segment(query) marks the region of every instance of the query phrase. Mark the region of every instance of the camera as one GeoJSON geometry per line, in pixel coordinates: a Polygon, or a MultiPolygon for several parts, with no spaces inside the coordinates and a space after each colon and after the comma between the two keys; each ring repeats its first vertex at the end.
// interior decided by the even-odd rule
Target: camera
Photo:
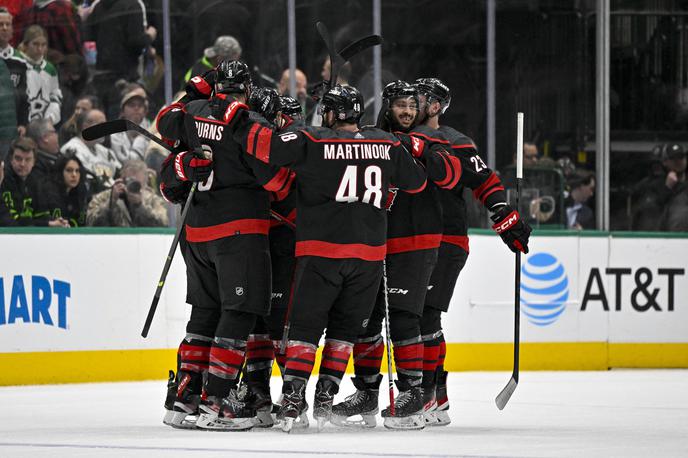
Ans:
{"type": "MultiPolygon", "coordinates": [[[[142,186],[139,181],[132,177],[128,177],[124,179],[125,186],[128,193],[133,193],[137,194],[141,193],[142,186]]],[[[126,193],[119,194],[119,199],[126,199],[126,193]]]]}

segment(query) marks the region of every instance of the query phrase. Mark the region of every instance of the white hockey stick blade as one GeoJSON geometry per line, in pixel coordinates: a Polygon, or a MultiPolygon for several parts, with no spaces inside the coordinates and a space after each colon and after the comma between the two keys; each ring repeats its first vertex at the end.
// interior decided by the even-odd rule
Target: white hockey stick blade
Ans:
{"type": "Polygon", "coordinates": [[[513,394],[516,388],[518,383],[513,376],[510,380],[500,393],[499,393],[495,399],[496,406],[499,410],[503,410],[513,394]]]}

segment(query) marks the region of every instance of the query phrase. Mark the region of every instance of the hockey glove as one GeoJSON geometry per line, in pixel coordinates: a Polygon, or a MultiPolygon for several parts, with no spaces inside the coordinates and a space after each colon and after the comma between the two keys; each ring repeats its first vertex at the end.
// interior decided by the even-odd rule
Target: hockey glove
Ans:
{"type": "Polygon", "coordinates": [[[188,96],[192,99],[207,99],[211,96],[215,82],[216,77],[216,73],[215,69],[211,69],[200,76],[195,76],[188,81],[185,87],[185,90],[188,96]]]}
{"type": "Polygon", "coordinates": [[[191,151],[187,151],[179,154],[175,157],[174,168],[177,178],[181,181],[203,182],[208,178],[212,171],[212,160],[199,157],[191,151]]]}
{"type": "Polygon", "coordinates": [[[505,244],[515,253],[519,251],[524,253],[528,253],[528,242],[529,236],[532,230],[530,226],[522,220],[518,212],[508,205],[504,205],[490,217],[495,224],[492,227],[500,236],[505,244]]]}

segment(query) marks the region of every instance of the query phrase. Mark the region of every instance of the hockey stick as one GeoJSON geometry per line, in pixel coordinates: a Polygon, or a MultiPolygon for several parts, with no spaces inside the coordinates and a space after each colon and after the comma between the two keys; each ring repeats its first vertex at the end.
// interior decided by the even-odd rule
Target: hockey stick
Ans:
{"type": "MultiPolygon", "coordinates": [[[[153,320],[166,278],[172,263],[185,221],[197,187],[195,182],[191,188],[187,197],[184,208],[169,251],[150,307],[148,313],[141,335],[146,338],[153,320]]],[[[203,151],[193,119],[189,114],[184,119],[184,124],[187,137],[187,142],[195,154],[203,155],[203,151]]],[[[170,147],[164,144],[168,150],[170,147]]]]}
{"type": "Polygon", "coordinates": [[[129,131],[134,131],[146,137],[155,142],[164,148],[170,150],[170,146],[161,139],[132,121],[124,119],[116,119],[118,120],[108,121],[92,126],[82,131],[83,140],[90,141],[120,132],[129,131]]]}
{"type": "Polygon", "coordinates": [[[388,373],[388,382],[390,405],[390,411],[391,417],[395,415],[393,374],[392,369],[392,345],[390,333],[389,314],[389,307],[387,283],[386,260],[383,260],[383,286],[384,294],[385,316],[386,348],[388,373]]]}
{"type": "Polygon", "coordinates": [[[378,45],[382,44],[383,40],[381,36],[377,35],[370,35],[359,39],[353,42],[340,50],[338,53],[341,57],[343,61],[342,65],[349,61],[352,57],[369,48],[378,45]]]}
{"type": "Polygon", "coordinates": [[[344,63],[342,58],[336,51],[332,37],[326,25],[322,21],[318,21],[316,24],[317,31],[326,45],[330,60],[330,73],[329,88],[333,87],[336,80],[336,74],[335,70],[342,66],[344,63]]]}
{"type": "MultiPolygon", "coordinates": [[[[514,322],[514,356],[512,377],[507,384],[497,396],[495,400],[497,406],[499,410],[503,410],[513,394],[517,386],[519,379],[519,358],[520,336],[520,284],[521,262],[521,252],[517,251],[515,255],[515,288],[514,311],[515,315],[514,322]]],[[[523,126],[524,116],[522,112],[517,112],[517,159],[516,208],[518,211],[521,191],[523,172],[523,126]]]]}

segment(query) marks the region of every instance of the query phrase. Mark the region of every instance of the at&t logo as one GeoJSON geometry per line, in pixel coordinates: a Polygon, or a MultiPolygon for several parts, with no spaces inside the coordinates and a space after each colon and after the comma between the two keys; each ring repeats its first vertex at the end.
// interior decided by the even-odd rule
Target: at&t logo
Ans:
{"type": "Polygon", "coordinates": [[[521,311],[531,323],[540,326],[546,326],[555,322],[564,311],[569,295],[568,278],[564,267],[560,261],[549,253],[537,253],[527,257],[525,263],[521,269],[521,311]]]}

